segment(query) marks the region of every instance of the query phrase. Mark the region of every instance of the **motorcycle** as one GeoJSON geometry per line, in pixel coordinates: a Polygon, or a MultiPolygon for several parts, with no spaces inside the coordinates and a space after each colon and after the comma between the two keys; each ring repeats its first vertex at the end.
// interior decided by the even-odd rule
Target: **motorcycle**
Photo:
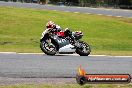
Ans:
{"type": "Polygon", "coordinates": [[[40,40],[40,47],[43,52],[48,55],[54,55],[58,53],[61,54],[71,54],[76,53],[80,55],[81,56],[87,56],[89,55],[91,51],[90,47],[87,43],[80,40],[82,38],[83,34],[81,31],[78,31],[72,32],[68,30],[63,32],[64,31],[60,32],[56,32],[50,31],[48,29],[48,33],[47,30],[45,30],[42,35],[42,36],[40,40]]]}

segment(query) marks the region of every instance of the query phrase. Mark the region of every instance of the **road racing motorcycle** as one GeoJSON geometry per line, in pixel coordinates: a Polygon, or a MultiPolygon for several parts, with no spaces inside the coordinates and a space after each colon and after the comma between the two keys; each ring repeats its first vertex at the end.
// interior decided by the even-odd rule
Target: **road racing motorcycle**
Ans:
{"type": "Polygon", "coordinates": [[[45,30],[42,35],[41,39],[40,40],[40,47],[43,52],[48,55],[63,54],[71,54],[76,53],[80,55],[81,56],[87,56],[89,55],[91,51],[90,47],[87,43],[80,40],[82,38],[83,34],[81,31],[78,31],[72,32],[68,30],[66,31],[62,31],[58,32],[50,31],[48,29],[48,33],[47,30],[45,30]]]}

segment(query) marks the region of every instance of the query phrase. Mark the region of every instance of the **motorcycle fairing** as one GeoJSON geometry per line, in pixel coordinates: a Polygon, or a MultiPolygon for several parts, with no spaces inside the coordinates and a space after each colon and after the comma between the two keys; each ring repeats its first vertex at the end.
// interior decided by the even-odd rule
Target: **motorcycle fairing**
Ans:
{"type": "Polygon", "coordinates": [[[59,53],[74,53],[76,49],[75,49],[73,45],[69,44],[64,46],[59,49],[59,53]]]}
{"type": "Polygon", "coordinates": [[[55,35],[51,37],[53,38],[51,39],[55,39],[53,40],[58,44],[59,48],[59,53],[74,53],[76,49],[75,49],[73,45],[70,44],[69,40],[62,38],[60,38],[56,35],[55,35]]]}
{"type": "Polygon", "coordinates": [[[52,36],[52,39],[58,44],[59,48],[63,47],[69,44],[70,44],[70,42],[64,38],[60,38],[56,35],[52,36]]]}

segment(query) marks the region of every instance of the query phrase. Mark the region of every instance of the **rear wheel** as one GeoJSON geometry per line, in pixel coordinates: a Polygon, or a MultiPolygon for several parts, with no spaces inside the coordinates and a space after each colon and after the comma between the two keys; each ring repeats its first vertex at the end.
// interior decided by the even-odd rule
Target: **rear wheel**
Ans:
{"type": "Polygon", "coordinates": [[[81,56],[88,56],[89,55],[91,51],[90,47],[87,43],[80,41],[79,43],[80,47],[76,49],[76,53],[80,55],[81,56]]]}
{"type": "Polygon", "coordinates": [[[49,44],[49,43],[44,40],[42,42],[41,40],[40,47],[41,49],[45,54],[50,55],[55,55],[57,51],[56,48],[56,46],[52,43],[49,44]]]}

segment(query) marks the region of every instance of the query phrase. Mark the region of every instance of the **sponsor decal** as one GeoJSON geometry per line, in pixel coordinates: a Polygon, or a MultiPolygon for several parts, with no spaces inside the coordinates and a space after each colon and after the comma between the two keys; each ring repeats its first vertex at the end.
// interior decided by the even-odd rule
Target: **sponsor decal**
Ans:
{"type": "Polygon", "coordinates": [[[76,76],[77,83],[81,85],[88,83],[90,84],[90,83],[94,84],[92,83],[99,83],[97,84],[104,83],[130,83],[131,81],[131,76],[128,74],[86,74],[86,72],[81,66],[78,68],[78,72],[76,76]]]}
{"type": "Polygon", "coordinates": [[[57,41],[60,43],[63,43],[67,41],[65,39],[61,39],[57,41]]]}

